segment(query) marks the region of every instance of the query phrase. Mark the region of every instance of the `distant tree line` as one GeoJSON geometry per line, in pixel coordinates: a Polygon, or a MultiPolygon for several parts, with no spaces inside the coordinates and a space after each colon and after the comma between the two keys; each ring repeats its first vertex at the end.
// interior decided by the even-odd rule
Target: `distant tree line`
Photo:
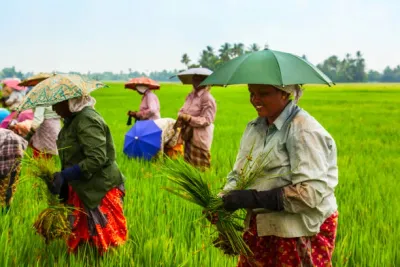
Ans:
{"type": "MultiPolygon", "coordinates": [[[[126,81],[132,78],[138,77],[145,76],[158,81],[179,81],[176,77],[171,79],[169,78],[177,74],[181,70],[174,70],[170,71],[166,70],[158,71],[154,71],[147,74],[143,72],[133,71],[129,68],[127,72],[120,71],[120,73],[106,72],[101,72],[95,73],[89,72],[85,73],[75,72],[67,72],[70,74],[78,74],[83,75],[95,80],[112,81],[114,80],[119,81],[126,81]]],[[[13,67],[5,68],[0,71],[0,80],[6,78],[15,78],[24,79],[33,75],[33,72],[23,73],[16,70],[14,66],[13,67]]],[[[54,71],[60,73],[60,72],[54,71]]]]}
{"type": "MultiPolygon", "coordinates": [[[[374,70],[366,71],[366,63],[361,52],[357,51],[354,56],[347,54],[341,59],[335,55],[329,57],[317,66],[335,82],[400,82],[400,65],[393,68],[387,66],[382,73],[374,70]]],[[[258,44],[254,43],[246,47],[243,43],[223,43],[217,51],[211,46],[207,46],[201,52],[197,61],[193,61],[186,53],[182,55],[180,62],[188,68],[199,67],[205,67],[214,70],[231,59],[241,55],[262,49],[258,44]]],[[[92,79],[101,80],[115,80],[126,81],[132,78],[146,76],[158,81],[178,81],[177,78],[169,79],[172,76],[183,70],[171,70],[155,71],[148,73],[133,71],[129,68],[127,72],[120,71],[120,73],[107,72],[95,73],[90,72],[86,73],[70,72],[85,75],[92,79]]],[[[0,79],[12,77],[23,79],[33,75],[33,72],[25,73],[16,70],[14,66],[0,70],[0,79]]],[[[302,58],[307,60],[307,56],[303,55],[302,58]]],[[[264,45],[263,49],[268,48],[268,45],[264,45]]]]}

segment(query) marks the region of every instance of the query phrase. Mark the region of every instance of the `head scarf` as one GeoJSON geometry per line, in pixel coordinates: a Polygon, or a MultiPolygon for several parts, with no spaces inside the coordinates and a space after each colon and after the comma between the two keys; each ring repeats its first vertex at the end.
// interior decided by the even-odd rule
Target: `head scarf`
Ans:
{"type": "Polygon", "coordinates": [[[13,111],[17,109],[17,108],[21,103],[25,95],[25,91],[21,91],[13,90],[6,100],[5,103],[9,109],[13,111]]]}
{"type": "Polygon", "coordinates": [[[286,86],[272,85],[276,88],[280,90],[290,94],[293,95],[294,99],[294,102],[297,104],[298,101],[302,95],[303,92],[302,89],[299,84],[296,84],[292,85],[284,85],[286,86]]]}
{"type": "Polygon", "coordinates": [[[89,96],[80,96],[82,97],[73,98],[68,100],[68,103],[70,112],[74,113],[79,112],[84,108],[87,107],[91,107],[93,108],[96,103],[96,101],[93,97],[89,96]]]}
{"type": "Polygon", "coordinates": [[[137,85],[136,88],[137,91],[143,94],[149,89],[149,87],[145,85],[137,85]]]}

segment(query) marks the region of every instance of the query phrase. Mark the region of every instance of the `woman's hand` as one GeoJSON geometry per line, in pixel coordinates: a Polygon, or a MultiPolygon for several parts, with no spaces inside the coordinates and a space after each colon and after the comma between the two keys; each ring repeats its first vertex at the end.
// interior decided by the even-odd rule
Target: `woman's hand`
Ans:
{"type": "Polygon", "coordinates": [[[212,212],[207,210],[203,210],[202,213],[204,215],[205,215],[207,220],[210,221],[211,224],[216,224],[218,221],[218,213],[216,212],[212,212]]]}
{"type": "Polygon", "coordinates": [[[239,209],[244,208],[249,209],[262,208],[275,211],[284,211],[283,196],[283,188],[276,188],[269,190],[264,191],[248,190],[234,190],[230,191],[222,197],[223,201],[223,207],[228,211],[233,212],[239,209]]]}
{"type": "Polygon", "coordinates": [[[9,128],[17,134],[23,137],[27,136],[28,134],[31,130],[32,122],[34,121],[30,120],[25,120],[25,121],[17,123],[13,125],[9,125],[11,126],[9,128]]]}
{"type": "Polygon", "coordinates": [[[182,114],[179,115],[178,120],[182,120],[183,122],[187,124],[188,123],[189,123],[191,119],[191,115],[182,113],[182,114]]]}
{"type": "Polygon", "coordinates": [[[48,184],[49,191],[53,194],[55,195],[60,194],[61,188],[64,182],[64,178],[60,172],[57,172],[53,174],[53,182],[50,184],[48,184]]]}
{"type": "Polygon", "coordinates": [[[137,112],[135,111],[128,111],[128,114],[126,115],[133,117],[137,118],[136,117],[137,112]]]}

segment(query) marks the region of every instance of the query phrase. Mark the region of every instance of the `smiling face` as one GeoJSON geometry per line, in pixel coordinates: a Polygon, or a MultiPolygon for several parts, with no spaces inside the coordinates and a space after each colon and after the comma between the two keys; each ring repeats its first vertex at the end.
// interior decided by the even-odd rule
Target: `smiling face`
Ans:
{"type": "Polygon", "coordinates": [[[258,85],[250,84],[248,86],[250,94],[250,101],[257,111],[260,118],[261,117],[265,117],[268,121],[269,124],[273,123],[273,122],[280,114],[288,103],[289,101],[289,94],[276,88],[271,85],[258,85]]]}

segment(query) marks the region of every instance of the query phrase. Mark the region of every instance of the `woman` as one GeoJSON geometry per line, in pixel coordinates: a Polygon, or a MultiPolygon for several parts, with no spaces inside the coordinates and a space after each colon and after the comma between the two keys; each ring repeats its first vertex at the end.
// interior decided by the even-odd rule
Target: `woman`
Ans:
{"type": "Polygon", "coordinates": [[[9,209],[11,201],[15,191],[17,183],[19,179],[20,169],[20,162],[24,154],[24,150],[25,150],[27,146],[27,142],[21,137],[9,130],[3,129],[0,128],[0,205],[2,213],[7,211],[9,209]]]}
{"type": "Polygon", "coordinates": [[[3,81],[4,85],[2,92],[2,97],[1,101],[3,107],[8,108],[11,112],[7,117],[3,119],[0,125],[0,128],[8,129],[8,128],[12,129],[17,122],[21,122],[27,120],[33,120],[33,110],[26,110],[19,113],[17,110],[17,108],[22,101],[25,95],[25,87],[18,86],[19,80],[8,79],[3,81]]]}
{"type": "Polygon", "coordinates": [[[150,90],[148,86],[144,85],[136,85],[136,91],[141,95],[143,95],[140,106],[139,112],[135,111],[129,111],[128,114],[131,117],[133,117],[138,120],[153,120],[160,119],[160,104],[157,96],[150,90]]]}
{"type": "Polygon", "coordinates": [[[233,170],[228,176],[228,181],[222,195],[225,209],[232,211],[242,208],[248,209],[244,239],[255,255],[249,257],[240,256],[238,266],[330,266],[335,243],[338,218],[337,206],[334,190],[338,182],[337,154],[335,142],[329,133],[310,115],[296,105],[301,93],[299,85],[279,86],[249,84],[250,101],[257,111],[259,117],[248,124],[241,141],[240,149],[233,170]],[[262,163],[252,169],[262,169],[262,173],[248,190],[233,190],[247,160],[262,163]],[[291,93],[295,96],[295,101],[290,100],[291,93]]]}
{"type": "Polygon", "coordinates": [[[50,158],[54,155],[58,155],[56,140],[61,128],[60,118],[52,109],[52,107],[36,107],[34,111],[34,119],[30,122],[26,121],[15,124],[15,131],[23,136],[29,141],[31,146],[33,150],[33,158],[43,157],[50,158]]]}
{"type": "Polygon", "coordinates": [[[193,91],[188,95],[184,104],[178,114],[178,124],[182,124],[182,137],[185,142],[184,149],[184,156],[185,160],[196,167],[205,168],[209,168],[211,163],[211,156],[210,151],[212,143],[213,137],[215,114],[216,116],[216,103],[213,97],[209,91],[209,87],[204,86],[200,86],[201,82],[208,76],[194,75],[192,79],[193,91]]]}
{"type": "Polygon", "coordinates": [[[87,96],[64,101],[53,105],[53,109],[64,121],[64,125],[59,134],[57,145],[62,166],[62,172],[54,174],[54,181],[50,188],[53,194],[58,194],[71,205],[77,208],[72,215],[72,233],[67,243],[70,251],[75,251],[80,244],[88,242],[97,247],[100,253],[106,252],[112,246],[122,245],[127,240],[127,229],[126,220],[123,213],[124,178],[119,169],[115,160],[115,151],[112,137],[109,129],[104,120],[93,108],[95,101],[92,97],[87,96]]]}

